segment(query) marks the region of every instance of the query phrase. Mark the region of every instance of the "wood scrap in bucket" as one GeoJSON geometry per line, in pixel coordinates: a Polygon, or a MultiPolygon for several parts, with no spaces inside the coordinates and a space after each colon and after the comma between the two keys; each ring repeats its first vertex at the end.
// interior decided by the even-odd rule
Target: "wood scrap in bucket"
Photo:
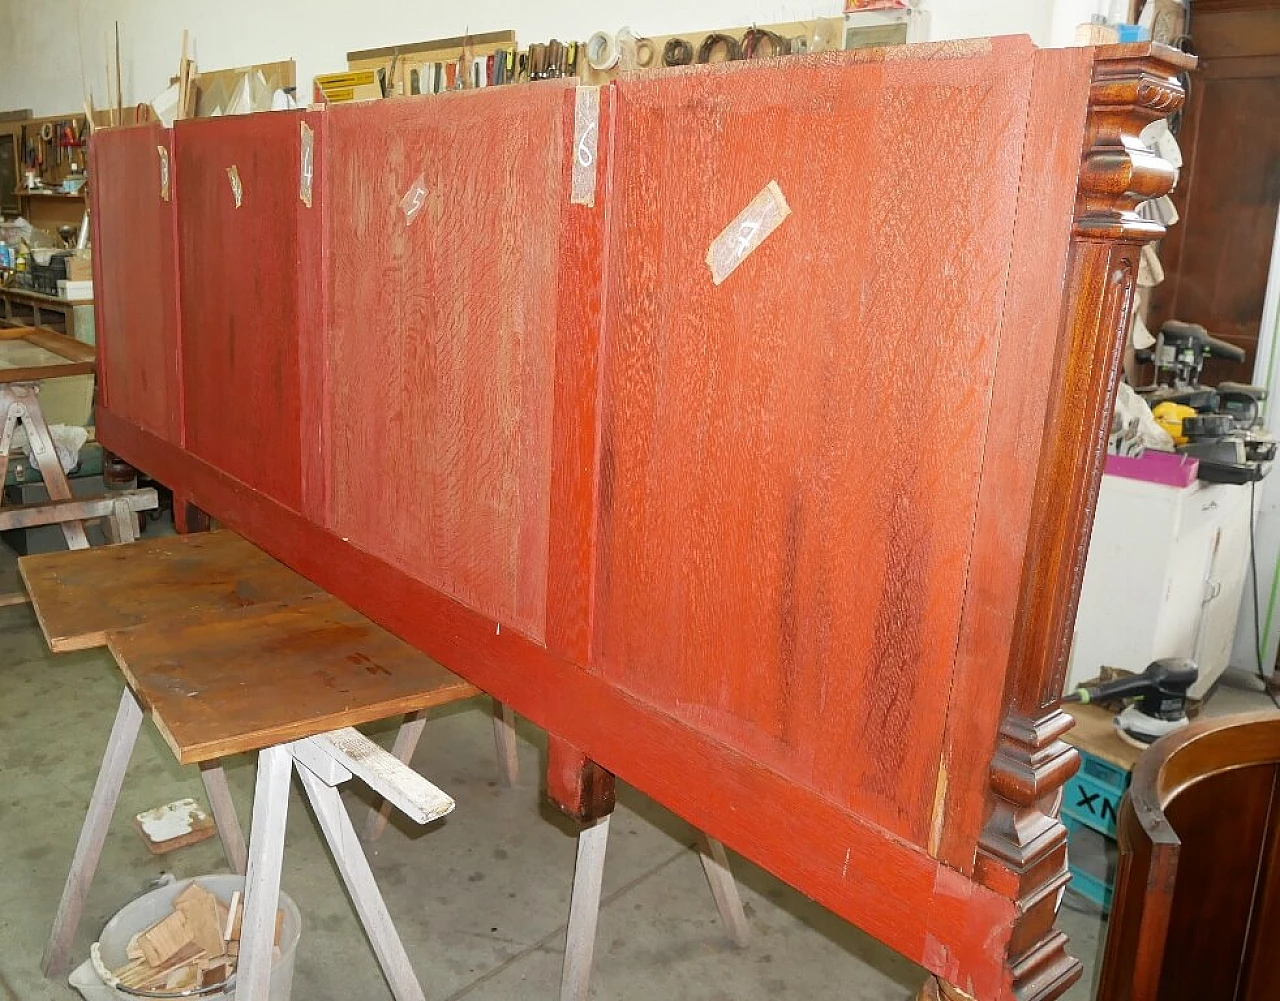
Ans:
{"type": "MultiPolygon", "coordinates": [[[[175,899],[173,912],[132,937],[125,952],[129,962],[112,972],[125,989],[152,991],[178,991],[217,986],[227,982],[235,972],[240,943],[242,896],[238,890],[227,905],[198,882],[193,882],[175,899]]],[[[284,911],[277,910],[275,941],[277,958],[283,929],[284,911]]]]}

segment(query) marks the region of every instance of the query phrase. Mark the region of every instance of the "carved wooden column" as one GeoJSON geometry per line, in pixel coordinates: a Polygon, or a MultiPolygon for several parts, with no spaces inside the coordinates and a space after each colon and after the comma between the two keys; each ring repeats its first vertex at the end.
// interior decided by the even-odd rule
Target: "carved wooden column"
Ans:
{"type": "MultiPolygon", "coordinates": [[[[1173,50],[1145,45],[1101,47],[1096,54],[1068,275],[1068,303],[1055,364],[1062,393],[1050,404],[1038,478],[1015,637],[998,746],[992,765],[990,811],[979,845],[974,872],[982,883],[1020,903],[1006,962],[1012,993],[1021,1001],[1049,1001],[1065,992],[1081,975],[1080,962],[1066,953],[1067,936],[1055,927],[1061,896],[1069,880],[1065,829],[1058,818],[1064,785],[1080,765],[1076,751],[1060,739],[1073,722],[1059,704],[1102,468],[1123,347],[1129,324],[1142,245],[1163,235],[1164,228],[1136,213],[1141,202],[1168,192],[1176,179],[1175,169],[1142,143],[1138,135],[1146,125],[1177,110],[1184,97],[1175,74],[1195,61],[1173,50]],[[1114,373],[1105,383],[1088,375],[1101,369],[1114,373]]],[[[935,983],[922,998],[966,999],[955,987],[935,983]]]]}

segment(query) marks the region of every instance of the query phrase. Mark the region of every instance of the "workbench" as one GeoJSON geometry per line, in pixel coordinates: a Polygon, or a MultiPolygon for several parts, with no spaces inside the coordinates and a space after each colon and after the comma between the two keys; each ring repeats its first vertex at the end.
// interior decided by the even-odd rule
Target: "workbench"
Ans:
{"type": "Polygon", "coordinates": [[[56,331],[90,345],[95,344],[94,299],[71,300],[30,290],[13,287],[0,287],[0,327],[40,327],[56,331]]]}

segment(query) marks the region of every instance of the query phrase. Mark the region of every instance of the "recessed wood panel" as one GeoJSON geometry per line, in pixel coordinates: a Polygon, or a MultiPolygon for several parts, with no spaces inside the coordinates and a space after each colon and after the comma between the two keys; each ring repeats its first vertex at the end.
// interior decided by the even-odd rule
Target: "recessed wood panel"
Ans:
{"type": "Polygon", "coordinates": [[[1031,75],[1031,44],[1010,39],[916,49],[914,59],[839,56],[766,68],[733,66],[618,84],[605,344],[597,668],[613,683],[899,834],[924,842],[930,817],[969,558],[1021,167],[1031,75]],[[712,241],[771,180],[777,182],[793,213],[717,287],[703,258],[712,241]]]}
{"type": "Polygon", "coordinates": [[[302,416],[299,336],[321,319],[305,310],[304,284],[318,285],[321,279],[315,260],[304,260],[308,229],[318,226],[317,215],[299,200],[301,114],[279,113],[182,122],[176,127],[184,372],[189,450],[219,469],[298,511],[302,506],[302,416]]]}
{"type": "MultiPolygon", "coordinates": [[[[571,154],[572,91],[562,85],[543,84],[332,109],[328,116],[329,238],[332,250],[329,366],[330,524],[335,533],[500,622],[538,639],[544,636],[558,289],[570,192],[566,172],[571,154]]],[[[599,290],[589,286],[575,291],[588,298],[599,290]]]]}
{"type": "Polygon", "coordinates": [[[117,413],[171,443],[180,444],[182,423],[178,305],[171,131],[155,125],[99,131],[91,143],[97,338],[100,355],[100,395],[117,413]],[[169,199],[163,191],[165,172],[169,174],[169,199]]]}

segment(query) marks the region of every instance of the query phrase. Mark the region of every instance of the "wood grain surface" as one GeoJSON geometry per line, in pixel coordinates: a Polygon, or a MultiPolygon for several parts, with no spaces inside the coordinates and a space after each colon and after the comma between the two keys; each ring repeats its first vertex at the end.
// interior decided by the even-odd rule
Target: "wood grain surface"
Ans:
{"type": "Polygon", "coordinates": [[[143,427],[173,443],[181,443],[183,413],[180,320],[178,304],[178,260],[176,252],[176,174],[171,131],[156,124],[99,131],[90,145],[91,197],[94,252],[96,339],[102,363],[99,375],[99,398],[143,427]],[[170,200],[162,198],[160,147],[167,152],[170,175],[170,200]]]}
{"type": "Polygon", "coordinates": [[[188,448],[233,476],[298,511],[302,504],[302,446],[299,339],[301,327],[321,320],[301,313],[301,284],[319,281],[318,262],[300,260],[301,227],[319,225],[318,215],[305,210],[299,198],[299,122],[310,117],[297,112],[184,121],[175,127],[181,273],[182,351],[188,448]],[[234,166],[242,190],[238,208],[228,170],[234,166]]]}
{"type": "Polygon", "coordinates": [[[152,715],[155,724],[181,763],[188,764],[255,750],[344,727],[437,706],[478,694],[477,689],[329,595],[314,594],[208,616],[182,624],[154,618],[145,624],[109,634],[107,644],[135,694],[152,715]]]}
{"type": "Polygon", "coordinates": [[[55,653],[106,645],[106,633],[154,620],[175,620],[190,616],[216,615],[265,602],[279,602],[319,592],[319,588],[231,531],[222,531],[148,539],[126,545],[28,556],[19,559],[19,569],[48,644],[55,653]]]}
{"type": "Polygon", "coordinates": [[[989,810],[984,797],[1002,702],[991,696],[1019,666],[1009,660],[1017,624],[1013,615],[992,615],[992,608],[1016,608],[1023,594],[1023,581],[1007,569],[1024,561],[1032,532],[1031,511],[1048,402],[1054,391],[1055,359],[1063,336],[1059,322],[1071,294],[1062,277],[1067,264],[1093,62],[1091,50],[1080,48],[1035,54],[1033,87],[1009,274],[982,469],[972,555],[929,841],[940,858],[963,871],[972,871],[975,842],[989,810]]]}
{"type": "MultiPolygon", "coordinates": [[[[507,626],[541,639],[545,629],[553,380],[557,341],[559,280],[569,207],[565,173],[571,143],[563,132],[568,85],[552,84],[336,108],[327,114],[331,305],[329,358],[330,526],[340,535],[507,626]],[[415,190],[422,206],[407,212],[401,202],[415,190]],[[376,170],[367,155],[377,149],[376,170]]],[[[591,288],[565,291],[591,296],[591,288]]]]}
{"type": "MultiPolygon", "coordinates": [[[[1050,1001],[1079,975],[1053,922],[1067,867],[1052,795],[1076,764],[1054,703],[1088,521],[1118,325],[1132,284],[1131,249],[1154,234],[1135,223],[1137,201],[1169,180],[1133,128],[1179,105],[1168,59],[1143,46],[1036,53],[1026,39],[995,39],[678,70],[625,79],[603,93],[596,207],[569,205],[575,90],[561,83],[337,109],[316,117],[323,227],[294,219],[301,260],[324,259],[321,287],[302,293],[300,357],[301,495],[264,486],[217,451],[175,448],[108,406],[98,413],[101,440],[203,509],[550,733],[560,749],[550,792],[581,814],[588,768],[623,779],[951,983],[986,1001],[1050,1001]],[[751,248],[716,286],[705,260],[709,247],[762,191],[777,189],[788,214],[758,246],[741,231],[727,245],[751,248]]],[[[206,432],[251,450],[255,428],[212,427],[206,432]]]]}
{"type": "Polygon", "coordinates": [[[605,332],[597,669],[610,681],[917,844],[927,840],[968,566],[1020,180],[1033,50],[1024,38],[927,47],[918,59],[814,60],[801,66],[726,67],[619,83],[605,332]],[[721,286],[714,286],[702,256],[717,235],[769,181],[776,180],[794,213],[721,286]]]}

